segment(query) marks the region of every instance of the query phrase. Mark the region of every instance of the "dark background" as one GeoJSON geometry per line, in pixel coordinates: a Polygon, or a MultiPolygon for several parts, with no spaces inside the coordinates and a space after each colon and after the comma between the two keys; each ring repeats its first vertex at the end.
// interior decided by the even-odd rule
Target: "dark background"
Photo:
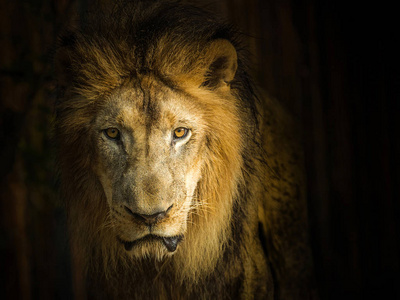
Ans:
{"type": "MultiPolygon", "coordinates": [[[[399,76],[395,45],[399,35],[394,8],[382,1],[367,5],[365,1],[348,2],[317,0],[216,0],[197,2],[240,27],[249,45],[254,63],[254,76],[262,87],[279,100],[299,119],[302,125],[308,188],[310,237],[313,252],[317,285],[321,299],[400,299],[400,293],[396,286],[400,280],[399,271],[399,158],[399,76]]],[[[13,299],[69,299],[73,297],[69,252],[63,208],[58,196],[51,131],[53,117],[54,85],[51,58],[57,36],[63,25],[73,23],[79,26],[79,16],[94,2],[89,0],[24,0],[12,1],[0,0],[0,197],[0,273],[0,298],[13,299]]]]}

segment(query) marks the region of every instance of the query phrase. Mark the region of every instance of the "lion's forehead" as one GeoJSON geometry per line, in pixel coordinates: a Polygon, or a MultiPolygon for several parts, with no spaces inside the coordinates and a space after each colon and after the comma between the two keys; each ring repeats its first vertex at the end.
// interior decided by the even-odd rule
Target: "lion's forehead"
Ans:
{"type": "Polygon", "coordinates": [[[136,131],[141,130],[147,131],[168,130],[172,129],[176,126],[194,125],[199,122],[202,114],[200,105],[196,102],[196,98],[178,91],[175,91],[160,84],[153,83],[152,85],[126,85],[111,95],[108,99],[107,112],[113,112],[107,117],[112,119],[123,126],[136,131]]]}

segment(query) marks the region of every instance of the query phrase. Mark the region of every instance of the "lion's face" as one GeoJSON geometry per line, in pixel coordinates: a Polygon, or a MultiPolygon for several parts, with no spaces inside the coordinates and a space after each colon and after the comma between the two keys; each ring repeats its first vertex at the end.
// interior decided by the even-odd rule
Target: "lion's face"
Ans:
{"type": "Polygon", "coordinates": [[[107,97],[99,104],[97,116],[92,126],[92,131],[96,154],[94,171],[102,185],[109,207],[109,223],[114,229],[116,241],[134,256],[155,255],[161,257],[167,253],[173,253],[185,234],[191,211],[196,205],[194,194],[200,177],[203,160],[202,149],[205,137],[201,106],[189,96],[173,90],[149,78],[143,78],[138,82],[130,82],[107,97]]]}
{"type": "Polygon", "coordinates": [[[115,50],[116,44],[87,44],[81,39],[76,39],[73,44],[58,51],[59,83],[62,96],[57,107],[57,130],[62,152],[60,156],[66,189],[69,194],[70,218],[73,228],[84,228],[92,241],[88,247],[100,247],[102,255],[106,255],[106,260],[126,258],[120,251],[135,259],[150,256],[160,259],[174,253],[174,261],[193,275],[197,262],[207,256],[209,269],[216,261],[221,246],[227,238],[233,203],[242,171],[242,138],[247,130],[238,116],[240,107],[236,88],[232,87],[237,66],[237,54],[233,45],[227,40],[217,39],[207,43],[190,45],[171,51],[171,43],[175,46],[175,40],[167,34],[155,44],[145,61],[133,51],[121,56],[126,49],[115,50]],[[191,262],[181,263],[189,252],[192,258],[191,262]]]}

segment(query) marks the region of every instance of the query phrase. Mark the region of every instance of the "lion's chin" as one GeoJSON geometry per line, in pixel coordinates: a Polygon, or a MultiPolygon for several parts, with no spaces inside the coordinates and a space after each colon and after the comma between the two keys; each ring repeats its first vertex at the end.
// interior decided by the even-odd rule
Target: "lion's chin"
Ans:
{"type": "Polygon", "coordinates": [[[132,241],[126,241],[118,237],[118,241],[123,244],[126,251],[131,251],[137,248],[153,248],[158,247],[161,245],[166,248],[169,253],[174,253],[177,248],[179,243],[183,240],[183,236],[179,235],[170,237],[163,237],[155,235],[150,234],[143,237],[139,239],[132,241]]]}

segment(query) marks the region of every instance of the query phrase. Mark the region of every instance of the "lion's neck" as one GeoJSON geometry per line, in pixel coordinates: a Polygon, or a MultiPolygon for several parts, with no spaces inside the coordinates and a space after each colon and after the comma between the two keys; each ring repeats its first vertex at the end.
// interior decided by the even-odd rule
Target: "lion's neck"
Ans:
{"type": "MultiPolygon", "coordinates": [[[[220,252],[212,269],[197,269],[183,277],[181,267],[184,262],[181,261],[182,258],[175,255],[160,262],[154,258],[131,261],[130,264],[125,261],[121,260],[114,265],[112,271],[102,272],[98,267],[98,262],[104,260],[104,257],[98,257],[92,260],[92,264],[96,261],[96,268],[90,268],[87,278],[91,280],[88,291],[96,291],[100,285],[103,293],[106,292],[107,298],[136,299],[198,299],[200,294],[204,299],[210,299],[217,294],[222,298],[230,298],[238,293],[241,288],[244,269],[242,262],[238,253],[240,253],[239,244],[230,239],[220,252]],[[114,286],[118,286],[118,290],[113,289],[114,286]]],[[[188,253],[180,251],[181,257],[186,257],[185,261],[189,262],[195,258],[188,253]]],[[[95,294],[92,297],[97,299],[100,296],[95,294]]],[[[205,264],[202,260],[199,264],[205,264]]]]}

